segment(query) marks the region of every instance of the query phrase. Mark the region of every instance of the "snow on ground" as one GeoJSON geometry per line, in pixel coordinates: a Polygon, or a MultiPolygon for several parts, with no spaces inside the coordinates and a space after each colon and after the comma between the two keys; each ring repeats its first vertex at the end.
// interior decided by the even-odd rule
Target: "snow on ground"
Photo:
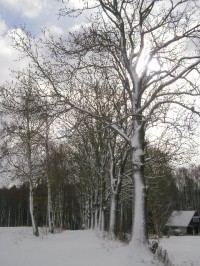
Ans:
{"type": "MultiPolygon", "coordinates": [[[[40,237],[37,238],[32,235],[32,229],[29,227],[0,227],[0,266],[67,266],[140,266],[155,266],[160,264],[155,262],[149,252],[139,247],[133,247],[117,241],[111,241],[101,236],[95,231],[88,230],[66,231],[52,235],[50,234],[46,234],[46,229],[40,229],[40,237]]],[[[200,236],[172,236],[168,238],[162,238],[160,241],[160,246],[167,251],[170,258],[174,266],[200,266],[200,236]]]]}
{"type": "Polygon", "coordinates": [[[117,241],[111,241],[99,236],[97,232],[89,230],[66,231],[52,235],[45,235],[45,229],[42,229],[41,237],[37,238],[32,235],[32,229],[27,227],[20,227],[6,228],[0,227],[0,265],[3,266],[64,266],[132,266],[154,266],[159,264],[153,262],[153,260],[148,250],[144,249],[140,247],[134,248],[128,245],[123,244],[117,241]]]}
{"type": "Polygon", "coordinates": [[[161,245],[163,249],[167,250],[169,257],[174,264],[176,266],[200,266],[200,236],[172,236],[168,238],[162,238],[160,241],[160,245],[161,245]]]}

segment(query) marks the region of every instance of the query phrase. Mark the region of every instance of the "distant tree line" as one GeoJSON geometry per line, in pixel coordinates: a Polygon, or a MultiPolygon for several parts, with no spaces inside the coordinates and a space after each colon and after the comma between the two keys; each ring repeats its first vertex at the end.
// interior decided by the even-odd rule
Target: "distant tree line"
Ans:
{"type": "MultiPolygon", "coordinates": [[[[18,187],[14,186],[10,188],[0,188],[0,226],[6,227],[19,226],[32,226],[29,208],[29,187],[25,184],[18,187]]],[[[62,217],[55,208],[54,216],[54,220],[56,228],[65,228],[73,230],[82,228],[81,222],[80,207],[77,201],[75,194],[75,189],[73,185],[67,185],[63,188],[64,194],[62,217]]],[[[41,227],[48,227],[47,204],[47,193],[46,186],[39,184],[34,190],[34,207],[36,211],[36,217],[37,225],[41,227]]]]}
{"type": "Polygon", "coordinates": [[[31,224],[28,205],[29,204],[28,195],[28,189],[25,185],[17,189],[15,185],[11,189],[5,188],[1,188],[0,191],[0,226],[30,226],[31,224]]]}

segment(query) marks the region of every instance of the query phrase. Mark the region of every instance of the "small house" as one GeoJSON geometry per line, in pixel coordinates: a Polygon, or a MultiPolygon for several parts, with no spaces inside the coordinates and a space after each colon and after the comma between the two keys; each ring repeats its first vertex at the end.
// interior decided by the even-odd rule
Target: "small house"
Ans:
{"type": "Polygon", "coordinates": [[[196,235],[200,234],[200,218],[199,214],[195,211],[173,211],[171,215],[166,224],[166,225],[169,229],[169,233],[171,234],[178,235],[184,234],[183,235],[189,234],[190,235],[196,235]]]}

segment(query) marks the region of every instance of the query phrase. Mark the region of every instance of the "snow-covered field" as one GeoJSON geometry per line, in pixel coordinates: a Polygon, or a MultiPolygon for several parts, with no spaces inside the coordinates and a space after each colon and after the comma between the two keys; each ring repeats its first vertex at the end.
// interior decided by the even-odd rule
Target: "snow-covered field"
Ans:
{"type": "MultiPolygon", "coordinates": [[[[147,250],[145,250],[140,247],[132,247],[116,241],[111,241],[101,236],[97,232],[88,230],[70,231],[66,231],[52,235],[46,234],[45,229],[41,229],[39,238],[34,237],[32,234],[32,229],[27,227],[9,228],[4,228],[0,227],[0,266],[74,266],[155,266],[160,264],[154,262],[150,254],[147,250]]],[[[200,236],[190,236],[182,237],[177,237],[163,238],[160,242],[163,248],[168,250],[168,253],[173,261],[174,265],[183,266],[200,266],[200,236]]]]}
{"type": "Polygon", "coordinates": [[[99,236],[97,232],[88,230],[82,231],[64,231],[64,232],[52,235],[45,235],[45,230],[39,238],[33,237],[31,228],[22,227],[14,228],[4,228],[0,227],[0,265],[3,266],[77,266],[155,266],[149,253],[141,248],[133,249],[134,248],[116,241],[110,241],[99,236]]]}
{"type": "Polygon", "coordinates": [[[167,250],[169,256],[171,260],[174,264],[176,266],[200,266],[200,236],[172,236],[168,238],[162,238],[160,242],[160,246],[161,245],[163,249],[167,250]]]}

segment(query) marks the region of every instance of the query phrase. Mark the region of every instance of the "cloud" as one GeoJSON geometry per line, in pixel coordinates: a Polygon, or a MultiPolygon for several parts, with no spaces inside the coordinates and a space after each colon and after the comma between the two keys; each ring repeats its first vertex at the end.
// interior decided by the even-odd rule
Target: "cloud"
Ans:
{"type": "Polygon", "coordinates": [[[69,28],[69,31],[72,32],[76,32],[80,31],[82,27],[85,28],[89,27],[91,24],[92,23],[87,23],[81,22],[83,23],[76,24],[69,28]]]}
{"type": "Polygon", "coordinates": [[[7,70],[9,65],[8,61],[9,62],[12,57],[12,54],[13,52],[10,45],[9,32],[9,31],[6,25],[5,21],[0,18],[0,66],[1,70],[0,77],[1,80],[4,79],[5,73],[7,70]],[[4,73],[2,76],[2,72],[4,73]]]}
{"type": "Polygon", "coordinates": [[[61,36],[61,34],[62,36],[64,32],[62,28],[55,25],[51,25],[49,28],[49,30],[51,33],[52,34],[57,37],[61,36]]]}
{"type": "MultiPolygon", "coordinates": [[[[20,26],[20,21],[23,25],[23,22],[28,25],[28,31],[34,34],[36,38],[42,37],[42,35],[38,28],[48,29],[55,38],[59,38],[59,35],[66,36],[69,28],[73,31],[80,29],[81,25],[84,25],[84,18],[82,17],[78,18],[78,20],[69,19],[58,19],[57,15],[59,8],[64,5],[54,0],[0,0],[0,6],[4,12],[2,12],[6,21],[0,16],[0,85],[6,81],[10,79],[10,69],[20,69],[25,67],[27,63],[20,61],[15,61],[18,59],[18,55],[17,51],[12,48],[11,40],[11,36],[16,30],[20,34],[26,34],[20,29],[12,28],[13,21],[20,26]],[[34,21],[30,21],[31,18],[35,18],[38,17],[34,21]],[[15,18],[13,20],[12,14],[15,18]]],[[[69,0],[75,5],[76,1],[69,0]]]]}
{"type": "Polygon", "coordinates": [[[7,30],[7,26],[6,25],[5,20],[4,20],[0,18],[0,36],[4,35],[5,34],[7,30]]]}
{"type": "Polygon", "coordinates": [[[95,0],[91,0],[88,2],[87,2],[80,0],[75,0],[77,1],[72,0],[68,0],[66,1],[65,1],[67,6],[72,8],[76,8],[80,9],[86,7],[86,6],[89,7],[87,6],[91,7],[95,6],[99,3],[95,0]]]}
{"type": "Polygon", "coordinates": [[[15,10],[15,11],[19,12],[22,16],[30,18],[32,18],[36,17],[40,15],[47,5],[47,0],[22,0],[18,1],[14,0],[0,0],[0,4],[9,9],[15,10]]]}
{"type": "Polygon", "coordinates": [[[0,85],[10,79],[10,69],[18,69],[23,67],[26,65],[25,61],[17,61],[18,57],[18,55],[17,51],[12,48],[11,42],[12,42],[11,38],[10,38],[13,33],[17,30],[19,34],[24,34],[21,29],[17,29],[13,30],[14,29],[8,29],[8,28],[4,20],[1,19],[1,16],[0,19],[0,71],[0,85]]]}

